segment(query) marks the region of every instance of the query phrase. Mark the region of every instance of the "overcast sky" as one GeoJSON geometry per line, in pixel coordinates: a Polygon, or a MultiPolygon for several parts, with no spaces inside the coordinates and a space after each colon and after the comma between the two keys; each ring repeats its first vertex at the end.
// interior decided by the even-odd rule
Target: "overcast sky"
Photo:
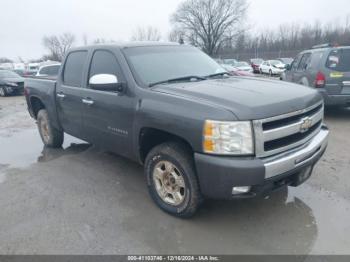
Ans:
{"type": "MultiPolygon", "coordinates": [[[[39,58],[46,52],[42,45],[42,35],[60,34],[64,32],[70,32],[76,35],[77,39],[76,45],[82,45],[83,34],[87,35],[89,41],[100,38],[119,40],[129,40],[133,31],[139,26],[145,26],[150,25],[159,28],[165,40],[170,29],[169,17],[183,0],[0,0],[0,57],[8,57],[14,59],[20,56],[24,59],[39,58]]],[[[350,12],[350,0],[342,0],[249,0],[250,5],[248,20],[252,30],[260,30],[277,27],[279,24],[291,22],[312,23],[316,20],[325,23],[338,20],[340,23],[350,12]]]]}

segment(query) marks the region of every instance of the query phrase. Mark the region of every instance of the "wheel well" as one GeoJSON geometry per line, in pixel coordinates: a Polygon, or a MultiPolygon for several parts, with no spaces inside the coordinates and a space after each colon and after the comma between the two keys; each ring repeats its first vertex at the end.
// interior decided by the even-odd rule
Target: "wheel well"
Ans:
{"type": "Polygon", "coordinates": [[[30,100],[31,105],[33,113],[35,117],[36,119],[37,117],[37,113],[38,115],[39,110],[46,108],[45,107],[41,100],[40,99],[36,97],[32,97],[30,100]]]}
{"type": "Polygon", "coordinates": [[[172,141],[181,143],[185,145],[191,153],[193,150],[190,144],[184,139],[176,135],[169,133],[165,131],[153,128],[143,128],[140,133],[139,138],[139,150],[140,158],[142,162],[143,163],[147,155],[151,150],[153,148],[158,145],[163,143],[172,141]]]}

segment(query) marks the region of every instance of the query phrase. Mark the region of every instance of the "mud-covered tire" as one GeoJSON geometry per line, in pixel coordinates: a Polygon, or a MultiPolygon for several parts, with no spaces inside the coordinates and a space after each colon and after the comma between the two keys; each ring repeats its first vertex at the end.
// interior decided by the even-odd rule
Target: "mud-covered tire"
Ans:
{"type": "Polygon", "coordinates": [[[38,113],[37,118],[37,123],[39,132],[44,145],[53,148],[58,148],[62,146],[64,138],[64,134],[62,130],[59,130],[53,127],[50,120],[47,112],[45,109],[41,109],[38,113]]]}
{"type": "Polygon", "coordinates": [[[7,96],[7,92],[5,88],[4,87],[0,87],[0,97],[6,97],[7,96]]]}
{"type": "MultiPolygon", "coordinates": [[[[183,218],[187,218],[193,216],[196,212],[202,201],[202,197],[200,191],[198,181],[195,170],[192,153],[190,151],[187,147],[180,143],[172,142],[167,142],[159,145],[153,148],[148,154],[145,161],[145,174],[147,178],[148,189],[151,196],[155,203],[164,211],[172,215],[183,218]],[[182,202],[177,205],[167,203],[167,201],[162,198],[159,192],[159,182],[157,182],[156,168],[160,168],[163,163],[171,163],[176,171],[177,177],[182,177],[183,179],[180,184],[184,183],[184,184],[179,193],[183,192],[182,202]],[[182,175],[177,176],[178,174],[182,175]]],[[[170,196],[171,193],[167,194],[170,196]]]]}

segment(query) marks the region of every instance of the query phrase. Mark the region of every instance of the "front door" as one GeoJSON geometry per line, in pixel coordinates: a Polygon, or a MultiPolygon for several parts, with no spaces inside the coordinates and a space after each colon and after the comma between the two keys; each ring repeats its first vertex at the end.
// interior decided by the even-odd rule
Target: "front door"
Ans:
{"type": "MultiPolygon", "coordinates": [[[[136,101],[130,93],[130,90],[126,90],[122,93],[107,91],[93,90],[87,83],[87,87],[82,90],[83,107],[83,128],[88,141],[101,146],[113,152],[126,156],[131,155],[132,129],[136,101]]],[[[125,82],[120,66],[114,54],[107,50],[95,50],[93,54],[90,66],[88,80],[93,76],[100,74],[111,74],[116,76],[119,82],[125,82]]]]}

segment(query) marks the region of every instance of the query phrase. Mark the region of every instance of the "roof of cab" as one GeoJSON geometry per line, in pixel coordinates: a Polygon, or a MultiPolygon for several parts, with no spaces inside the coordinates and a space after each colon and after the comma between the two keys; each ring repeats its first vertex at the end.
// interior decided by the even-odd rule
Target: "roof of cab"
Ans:
{"type": "Polygon", "coordinates": [[[93,49],[102,48],[118,48],[120,49],[134,47],[139,47],[158,46],[178,46],[181,44],[174,42],[169,42],[149,41],[143,41],[137,42],[139,41],[134,41],[132,42],[117,42],[108,44],[104,44],[104,43],[86,46],[77,47],[70,49],[70,51],[79,50],[93,49]]]}

